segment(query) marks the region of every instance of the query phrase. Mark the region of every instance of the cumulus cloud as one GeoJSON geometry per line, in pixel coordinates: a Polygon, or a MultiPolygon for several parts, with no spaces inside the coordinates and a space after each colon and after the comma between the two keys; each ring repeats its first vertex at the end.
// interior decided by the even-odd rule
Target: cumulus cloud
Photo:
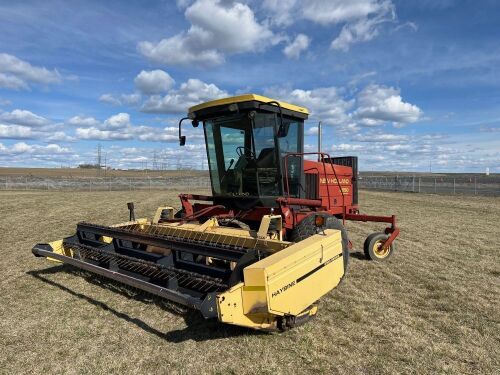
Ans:
{"type": "Polygon", "coordinates": [[[188,65],[192,64],[213,66],[223,62],[225,54],[233,54],[256,51],[260,50],[276,42],[275,34],[264,24],[257,21],[254,13],[249,6],[241,2],[220,0],[197,0],[186,9],[185,14],[186,19],[191,23],[191,27],[186,31],[164,39],[156,43],[148,41],[138,43],[138,51],[155,63],[179,65],[188,65]]]}
{"type": "Polygon", "coordinates": [[[323,26],[338,25],[343,25],[340,34],[332,40],[331,47],[338,50],[348,50],[351,44],[368,41],[379,35],[381,24],[395,20],[395,8],[391,0],[358,0],[354,1],[336,0],[310,0],[306,1],[290,0],[265,0],[262,7],[271,14],[271,22],[278,26],[288,26],[299,19],[304,19],[323,26]]]}
{"type": "Polygon", "coordinates": [[[74,116],[67,120],[66,123],[73,126],[84,126],[88,127],[93,126],[97,126],[100,122],[96,119],[92,117],[80,116],[74,116]]]}
{"type": "Polygon", "coordinates": [[[311,118],[322,120],[327,124],[334,125],[345,124],[349,119],[348,111],[354,106],[354,100],[350,99],[344,99],[342,95],[342,90],[335,87],[324,87],[309,90],[280,88],[271,88],[265,91],[266,95],[284,100],[288,102],[306,107],[311,113],[311,118]]]}
{"type": "Polygon", "coordinates": [[[308,47],[310,43],[310,38],[307,36],[303,34],[298,34],[294,40],[290,43],[283,49],[283,53],[289,58],[292,58],[297,59],[303,51],[305,51],[308,47]]]}
{"type": "Polygon", "coordinates": [[[0,124],[0,139],[27,139],[35,137],[32,130],[30,127],[15,125],[8,125],[0,124]]]}
{"type": "Polygon", "coordinates": [[[166,72],[162,70],[156,69],[158,70],[147,71],[143,70],[138,74],[134,80],[135,86],[139,90],[144,94],[149,95],[159,94],[167,91],[173,86],[175,82],[173,78],[166,72]]]}
{"type": "Polygon", "coordinates": [[[95,127],[88,128],[77,128],[75,133],[78,139],[87,140],[128,140],[133,138],[133,135],[125,132],[108,130],[102,130],[95,127]]]}
{"type": "Polygon", "coordinates": [[[59,155],[72,153],[71,149],[55,144],[49,144],[44,146],[35,144],[28,144],[24,142],[20,142],[10,146],[5,146],[1,144],[0,153],[5,155],[28,154],[32,154],[36,153],[41,154],[59,154],[59,155]]]}
{"type": "Polygon", "coordinates": [[[119,113],[117,114],[112,116],[105,120],[103,124],[103,128],[106,129],[112,129],[112,130],[125,128],[131,125],[130,120],[130,115],[127,113],[119,113]]]}
{"type": "Polygon", "coordinates": [[[37,127],[49,124],[50,122],[49,120],[41,116],[37,115],[30,111],[26,110],[15,109],[14,111],[0,113],[0,121],[12,124],[28,126],[33,127],[37,127]]]}
{"type": "MultiPolygon", "coordinates": [[[[75,138],[82,140],[118,141],[131,140],[159,142],[178,142],[178,127],[166,127],[162,128],[150,126],[138,125],[133,124],[128,113],[119,113],[111,116],[102,122],[100,122],[92,118],[88,118],[75,116],[72,122],[75,124],[82,124],[75,131],[75,138]]],[[[189,136],[193,139],[200,139],[201,134],[189,136]]],[[[72,138],[67,140],[74,140],[72,138]]]]}
{"type": "Polygon", "coordinates": [[[59,83],[63,80],[57,70],[49,70],[44,67],[35,66],[10,54],[0,53],[0,87],[17,90],[29,88],[31,84],[40,84],[45,85],[59,83]]]}
{"type": "Polygon", "coordinates": [[[179,89],[171,90],[164,96],[154,95],[149,98],[141,107],[141,111],[149,113],[179,113],[186,112],[189,107],[200,103],[206,101],[223,97],[228,96],[227,92],[218,88],[215,84],[209,84],[197,79],[190,79],[186,82],[182,83],[179,89]]]}
{"type": "Polygon", "coordinates": [[[142,98],[139,93],[125,94],[121,94],[116,96],[109,93],[105,93],[100,96],[99,99],[101,102],[115,106],[124,106],[122,105],[133,106],[139,104],[142,98]]]}
{"type": "Polygon", "coordinates": [[[357,97],[357,108],[354,114],[360,121],[364,125],[378,125],[387,122],[392,122],[398,124],[404,124],[416,122],[422,117],[422,110],[417,106],[403,101],[398,89],[372,84],[361,91],[357,97]]]}

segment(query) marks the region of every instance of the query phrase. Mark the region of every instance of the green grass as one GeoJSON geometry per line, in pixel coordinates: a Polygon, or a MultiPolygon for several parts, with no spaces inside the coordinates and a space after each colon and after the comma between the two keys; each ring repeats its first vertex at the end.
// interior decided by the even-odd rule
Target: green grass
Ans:
{"type": "Polygon", "coordinates": [[[67,266],[57,265],[31,255],[30,249],[35,243],[57,239],[73,233],[76,222],[82,220],[109,224],[127,219],[126,201],[135,201],[138,216],[153,214],[155,207],[161,204],[179,205],[176,194],[169,192],[0,192],[1,277],[0,282],[0,373],[174,373],[257,374],[333,373],[352,374],[404,373],[495,374],[500,367],[500,319],[499,198],[462,198],[413,194],[362,192],[361,197],[364,212],[372,214],[397,214],[401,230],[396,253],[387,263],[377,264],[364,259],[361,252],[364,237],[381,226],[367,223],[348,223],[348,230],[354,246],[349,272],[344,284],[327,295],[321,301],[317,318],[289,332],[266,334],[203,320],[198,313],[89,275],[67,266]]]}

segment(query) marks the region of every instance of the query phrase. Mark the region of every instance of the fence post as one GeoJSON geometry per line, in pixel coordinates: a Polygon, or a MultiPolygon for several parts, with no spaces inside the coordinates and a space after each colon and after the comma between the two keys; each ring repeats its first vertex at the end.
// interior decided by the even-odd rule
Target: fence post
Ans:
{"type": "Polygon", "coordinates": [[[93,180],[89,179],[89,190],[91,193],[92,189],[92,181],[93,180]]]}
{"type": "Polygon", "coordinates": [[[415,176],[413,176],[412,179],[412,192],[415,192],[415,176]]]}
{"type": "Polygon", "coordinates": [[[418,193],[422,192],[421,191],[421,177],[419,177],[418,182],[418,193]]]}
{"type": "Polygon", "coordinates": [[[111,179],[108,180],[109,187],[109,191],[111,191],[111,179]]]}
{"type": "Polygon", "coordinates": [[[437,179],[435,176],[434,187],[434,192],[436,195],[437,191],[437,179]]]}
{"type": "Polygon", "coordinates": [[[474,194],[477,195],[477,178],[475,175],[474,180],[474,194]]]}
{"type": "Polygon", "coordinates": [[[25,177],[25,190],[28,190],[28,177],[25,177]]]}
{"type": "Polygon", "coordinates": [[[453,193],[456,194],[456,188],[455,177],[453,180],[453,193]]]}
{"type": "Polygon", "coordinates": [[[149,178],[149,191],[151,191],[151,178],[149,178]]]}
{"type": "Polygon", "coordinates": [[[49,190],[49,181],[47,180],[46,182],[47,190],[49,190]]]}

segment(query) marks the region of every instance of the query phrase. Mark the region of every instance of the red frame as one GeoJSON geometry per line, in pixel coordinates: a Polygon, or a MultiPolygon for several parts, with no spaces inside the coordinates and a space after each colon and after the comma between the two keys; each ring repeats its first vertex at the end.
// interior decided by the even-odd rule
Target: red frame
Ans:
{"type": "Polygon", "coordinates": [[[255,207],[251,210],[243,213],[234,211],[223,206],[200,203],[191,204],[190,200],[203,201],[214,201],[212,196],[189,194],[179,194],[181,202],[187,218],[195,220],[202,217],[214,216],[231,218],[237,216],[242,220],[260,222],[262,216],[270,213],[279,214],[283,217],[284,232],[291,230],[306,217],[312,214],[323,212],[342,217],[343,223],[347,220],[367,222],[378,222],[392,224],[383,231],[389,236],[382,246],[383,250],[388,248],[399,234],[399,229],[396,225],[396,216],[379,216],[359,214],[359,207],[352,202],[352,168],[333,164],[332,159],[327,153],[309,152],[307,153],[289,153],[284,156],[285,182],[285,196],[276,198],[279,207],[255,207]],[[304,160],[304,173],[317,174],[318,182],[318,199],[307,199],[290,197],[288,177],[288,156],[304,156],[307,155],[319,155],[319,162],[304,160]],[[332,184],[329,175],[334,176],[332,184]],[[324,161],[328,158],[329,162],[324,161]]]}

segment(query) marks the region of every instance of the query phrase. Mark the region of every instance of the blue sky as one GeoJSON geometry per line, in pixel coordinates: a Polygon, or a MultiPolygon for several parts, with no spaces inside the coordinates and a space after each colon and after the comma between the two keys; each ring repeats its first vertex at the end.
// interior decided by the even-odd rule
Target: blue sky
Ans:
{"type": "Polygon", "coordinates": [[[362,170],[428,171],[431,163],[433,171],[500,172],[500,3],[493,1],[312,0],[305,2],[294,0],[236,1],[224,0],[134,1],[49,1],[0,1],[0,166],[71,166],[95,161],[96,146],[100,143],[110,165],[123,168],[151,167],[155,154],[157,162],[172,168],[180,164],[199,169],[206,159],[200,131],[189,130],[187,147],[180,149],[177,143],[176,123],[188,107],[202,101],[245,92],[259,93],[308,107],[312,114],[306,125],[306,149],[315,150],[318,120],[324,124],[324,149],[334,155],[359,155],[362,170]]]}

